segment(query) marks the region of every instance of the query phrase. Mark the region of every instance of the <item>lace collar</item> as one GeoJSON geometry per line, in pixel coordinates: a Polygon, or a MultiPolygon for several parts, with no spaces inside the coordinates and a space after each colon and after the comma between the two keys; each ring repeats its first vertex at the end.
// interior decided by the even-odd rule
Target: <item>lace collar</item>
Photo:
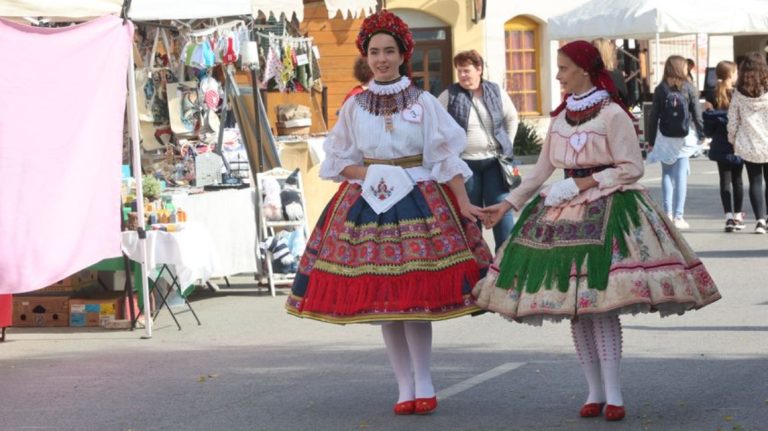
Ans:
{"type": "Polygon", "coordinates": [[[392,95],[401,92],[410,86],[411,82],[409,78],[405,76],[401,76],[399,80],[389,83],[378,83],[374,80],[370,81],[368,88],[371,92],[377,95],[392,95]]]}
{"type": "Polygon", "coordinates": [[[367,90],[355,96],[356,103],[364,110],[374,115],[391,117],[394,114],[400,112],[414,104],[418,99],[423,91],[413,85],[409,78],[403,76],[400,80],[392,83],[382,84],[371,81],[367,90]]]}
{"type": "Polygon", "coordinates": [[[569,95],[566,100],[566,107],[568,111],[583,111],[594,106],[599,104],[605,100],[610,98],[608,91],[594,87],[586,92],[578,95],[574,94],[569,95]]]}

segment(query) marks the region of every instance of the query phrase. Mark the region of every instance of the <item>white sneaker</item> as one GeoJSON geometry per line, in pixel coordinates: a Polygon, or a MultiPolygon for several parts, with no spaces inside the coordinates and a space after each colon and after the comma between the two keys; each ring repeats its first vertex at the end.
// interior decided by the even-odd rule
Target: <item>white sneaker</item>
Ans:
{"type": "Polygon", "coordinates": [[[765,234],[766,232],[766,222],[761,219],[757,221],[757,224],[755,229],[755,233],[758,234],[765,234]]]}
{"type": "Polygon", "coordinates": [[[668,213],[666,214],[668,218],[670,221],[674,221],[674,217],[672,213],[668,213]]]}
{"type": "Polygon", "coordinates": [[[681,217],[676,217],[673,222],[675,227],[678,229],[682,230],[689,229],[690,227],[688,223],[681,217]]]}

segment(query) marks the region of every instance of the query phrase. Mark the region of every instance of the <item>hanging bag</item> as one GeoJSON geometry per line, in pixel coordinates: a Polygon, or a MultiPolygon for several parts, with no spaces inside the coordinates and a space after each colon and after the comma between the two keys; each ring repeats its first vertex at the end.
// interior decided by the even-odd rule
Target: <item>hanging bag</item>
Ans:
{"type": "Polygon", "coordinates": [[[487,137],[489,150],[493,153],[499,164],[503,179],[509,190],[511,190],[519,186],[522,180],[513,157],[504,155],[496,144],[486,128],[480,116],[479,111],[472,100],[470,102],[478,117],[479,122],[483,131],[487,137]]]}

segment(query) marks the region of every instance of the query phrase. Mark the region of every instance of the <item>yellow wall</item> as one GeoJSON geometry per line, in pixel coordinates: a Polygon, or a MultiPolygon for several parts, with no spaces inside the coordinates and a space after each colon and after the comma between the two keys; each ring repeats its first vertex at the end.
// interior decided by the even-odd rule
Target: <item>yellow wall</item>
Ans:
{"type": "Polygon", "coordinates": [[[328,19],[328,12],[324,2],[305,3],[304,18],[300,25],[301,32],[313,38],[314,43],[320,51],[319,67],[322,75],[321,79],[324,85],[328,87],[328,114],[329,120],[328,131],[334,126],[337,118],[336,113],[341,106],[344,97],[352,88],[358,84],[353,74],[353,65],[359,53],[355,45],[355,41],[364,17],[345,19],[338,14],[333,19],[328,19]]]}

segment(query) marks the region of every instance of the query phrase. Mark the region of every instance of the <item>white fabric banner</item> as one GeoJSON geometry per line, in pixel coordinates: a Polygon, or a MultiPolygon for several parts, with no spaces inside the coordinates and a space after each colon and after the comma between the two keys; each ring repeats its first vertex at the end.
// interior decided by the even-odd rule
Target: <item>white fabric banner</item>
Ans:
{"type": "Polygon", "coordinates": [[[120,209],[121,169],[127,86],[127,74],[134,26],[110,15],[73,26],[56,28],[39,28],[0,20],[0,42],[10,66],[0,68],[0,93],[4,102],[0,105],[0,293],[22,293],[46,287],[105,258],[120,256],[120,209]]]}
{"type": "MultiPolygon", "coordinates": [[[[303,21],[304,5],[302,0],[132,0],[128,16],[136,21],[182,19],[196,19],[244,15],[271,14],[278,18],[283,15],[290,20],[294,14],[299,21],[303,21]]],[[[2,0],[0,4],[0,17],[55,17],[83,18],[120,14],[123,0],[2,0]]],[[[374,13],[377,0],[325,0],[330,18],[334,18],[338,12],[342,12],[342,18],[352,17],[357,18],[360,14],[374,13]]]]}

